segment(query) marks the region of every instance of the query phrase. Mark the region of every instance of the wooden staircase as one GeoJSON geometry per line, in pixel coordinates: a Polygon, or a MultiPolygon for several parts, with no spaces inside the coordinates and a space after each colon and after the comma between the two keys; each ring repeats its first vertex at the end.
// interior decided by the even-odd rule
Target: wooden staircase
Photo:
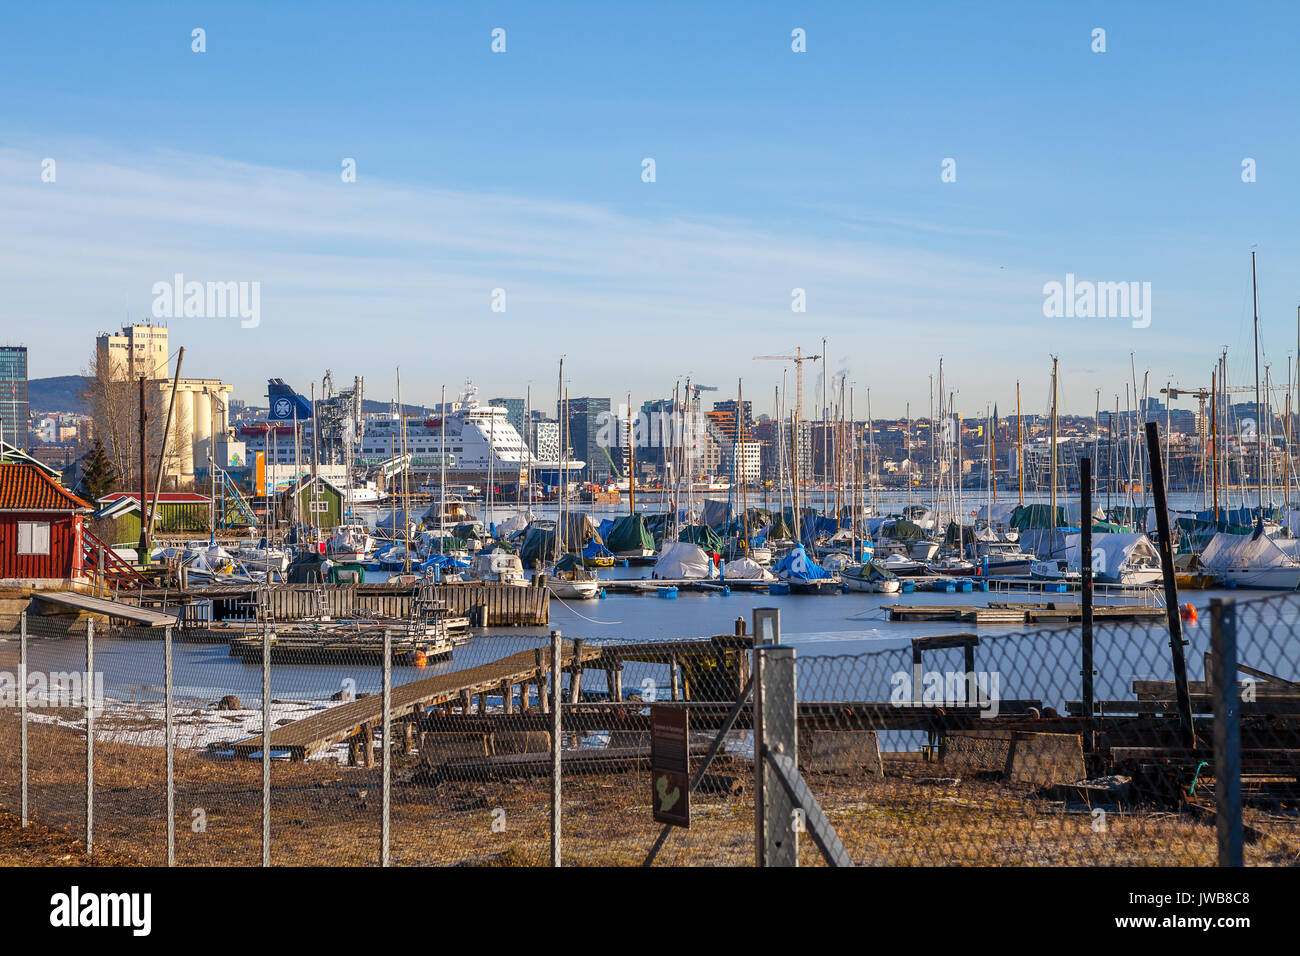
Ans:
{"type": "Polygon", "coordinates": [[[118,555],[88,529],[83,527],[82,532],[82,558],[85,571],[95,578],[97,584],[105,589],[126,587],[134,588],[152,583],[134,567],[118,555]]]}

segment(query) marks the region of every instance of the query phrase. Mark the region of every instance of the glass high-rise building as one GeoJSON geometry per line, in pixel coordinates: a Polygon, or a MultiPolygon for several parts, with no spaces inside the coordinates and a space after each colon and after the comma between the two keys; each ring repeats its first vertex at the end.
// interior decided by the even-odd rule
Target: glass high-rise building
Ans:
{"type": "Polygon", "coordinates": [[[568,399],[568,435],[572,457],[586,461],[586,466],[582,476],[585,480],[598,481],[608,478],[613,470],[612,460],[614,453],[616,433],[611,417],[611,402],[609,398],[580,397],[568,399]]]}
{"type": "Polygon", "coordinates": [[[0,346],[0,437],[7,443],[25,451],[28,447],[28,381],[27,348],[22,346],[0,346]]]}

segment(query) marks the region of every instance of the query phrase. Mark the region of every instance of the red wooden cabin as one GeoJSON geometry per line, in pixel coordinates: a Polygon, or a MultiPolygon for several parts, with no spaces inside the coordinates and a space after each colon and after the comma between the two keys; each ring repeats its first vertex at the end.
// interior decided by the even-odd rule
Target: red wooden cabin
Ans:
{"type": "Polygon", "coordinates": [[[0,585],[36,587],[56,587],[84,577],[85,542],[83,538],[82,517],[93,510],[89,504],[65,489],[36,465],[25,463],[0,463],[0,585]]]}

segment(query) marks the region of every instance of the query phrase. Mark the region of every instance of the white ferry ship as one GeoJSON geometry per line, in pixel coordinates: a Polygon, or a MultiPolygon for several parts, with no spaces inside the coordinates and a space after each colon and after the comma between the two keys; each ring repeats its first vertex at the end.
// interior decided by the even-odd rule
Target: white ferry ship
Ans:
{"type": "MultiPolygon", "coordinates": [[[[445,462],[448,481],[485,478],[490,471],[496,481],[514,483],[530,473],[535,484],[558,485],[562,465],[559,460],[538,458],[528,450],[522,437],[509,421],[506,407],[479,403],[477,389],[469,380],[457,400],[448,403],[444,441],[442,416],[406,417],[405,451],[412,457],[412,472],[436,482],[445,462]]],[[[283,416],[273,425],[243,426],[238,436],[245,444],[250,462],[257,451],[265,452],[267,462],[291,466],[299,455],[305,463],[310,459],[312,445],[312,422],[308,417],[295,420],[299,433],[295,451],[294,424],[285,424],[283,416]]],[[[365,415],[353,444],[354,462],[363,467],[378,466],[403,454],[402,421],[397,409],[387,413],[365,415]]],[[[571,481],[578,479],[586,463],[580,459],[563,462],[571,481]]],[[[310,404],[303,400],[304,411],[309,413],[310,404]]]]}

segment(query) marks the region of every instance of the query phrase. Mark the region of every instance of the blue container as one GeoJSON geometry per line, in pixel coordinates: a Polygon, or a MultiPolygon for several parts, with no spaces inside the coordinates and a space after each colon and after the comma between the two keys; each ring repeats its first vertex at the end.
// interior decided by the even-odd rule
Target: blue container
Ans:
{"type": "Polygon", "coordinates": [[[900,593],[913,593],[915,590],[915,582],[911,581],[903,581],[901,584],[900,593]]]}
{"type": "Polygon", "coordinates": [[[960,590],[964,593],[971,593],[974,588],[974,582],[968,581],[963,581],[960,585],[960,590]]]}
{"type": "Polygon", "coordinates": [[[784,595],[788,595],[790,592],[790,587],[788,583],[784,582],[772,582],[769,586],[769,594],[784,595]]]}
{"type": "Polygon", "coordinates": [[[670,587],[660,587],[656,589],[659,597],[667,599],[676,599],[678,595],[678,588],[669,586],[670,587]]]}

